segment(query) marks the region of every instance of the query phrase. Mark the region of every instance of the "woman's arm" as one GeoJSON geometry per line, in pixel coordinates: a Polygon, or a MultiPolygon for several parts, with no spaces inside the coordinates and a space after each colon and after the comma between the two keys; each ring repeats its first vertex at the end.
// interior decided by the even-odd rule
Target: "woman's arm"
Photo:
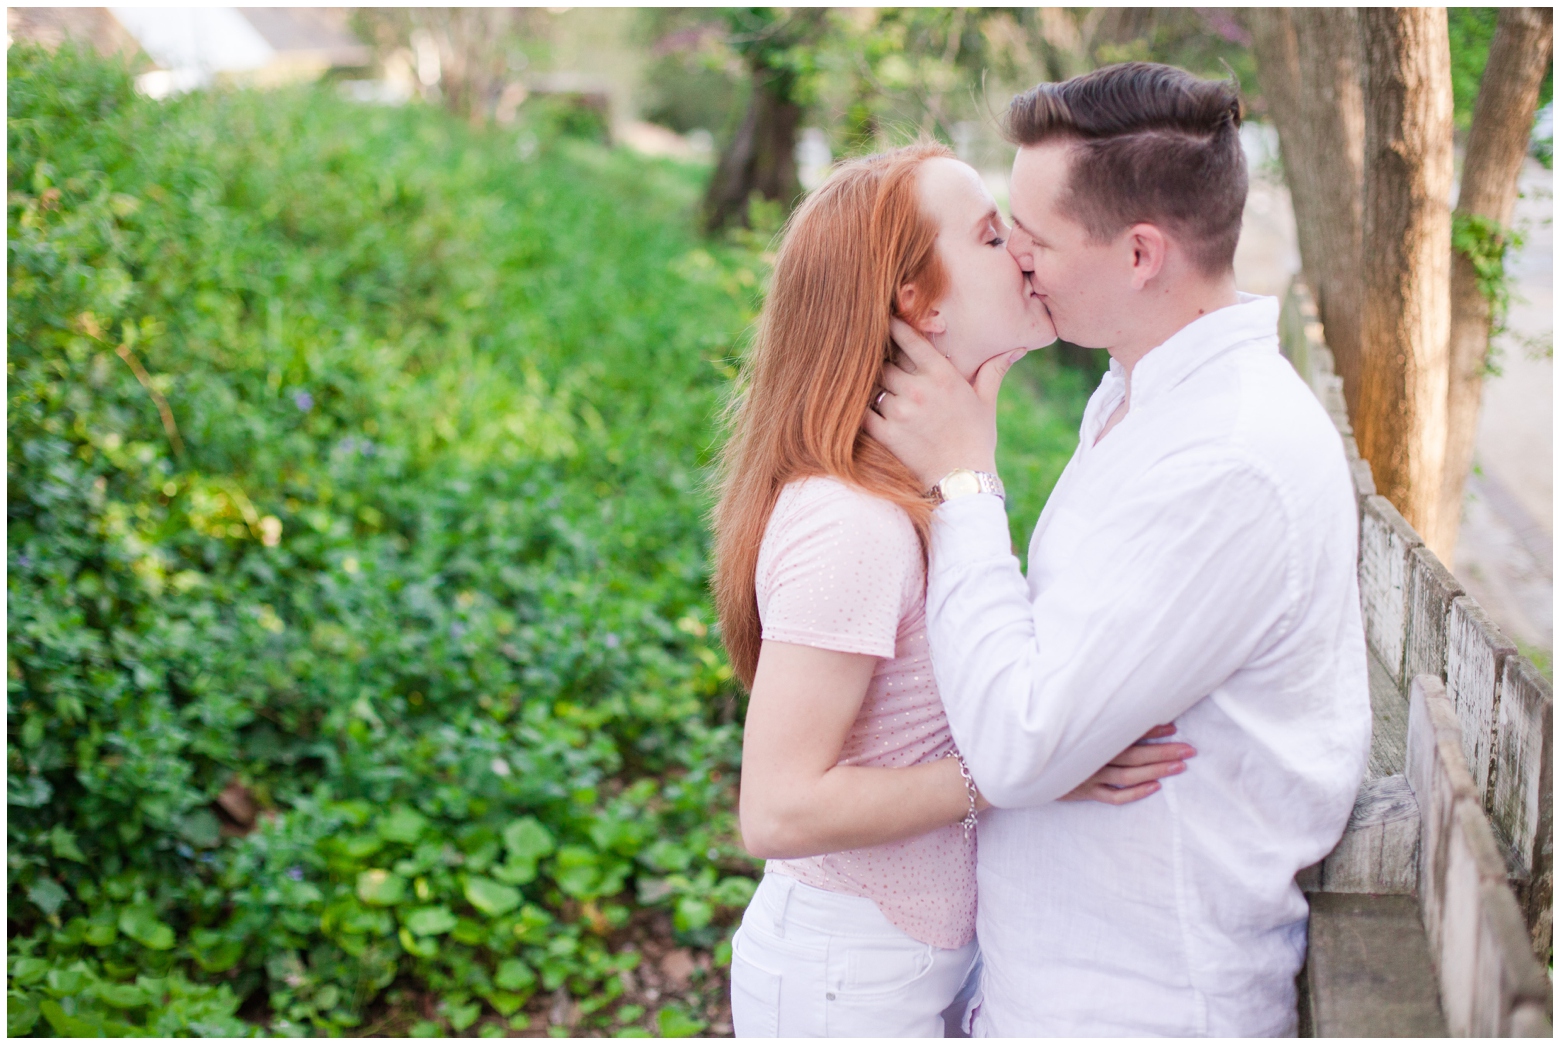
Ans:
{"type": "Polygon", "coordinates": [[[956,761],[950,758],[898,769],[836,765],[840,751],[857,716],[879,658],[765,640],[762,646],[745,722],[739,812],[743,841],[750,853],[761,858],[793,858],[875,845],[919,835],[962,819],[968,811],[968,795],[956,761]]]}
{"type": "MultiPolygon", "coordinates": [[[[752,855],[762,858],[795,858],[886,843],[924,833],[962,820],[969,808],[968,794],[956,760],[949,758],[898,769],[836,765],[879,658],[766,640],[762,645],[745,725],[739,815],[744,844],[752,855]]],[[[1181,771],[1194,750],[1183,744],[1134,745],[1079,788],[1075,795],[1120,804],[1158,791],[1157,778],[1181,771]]]]}

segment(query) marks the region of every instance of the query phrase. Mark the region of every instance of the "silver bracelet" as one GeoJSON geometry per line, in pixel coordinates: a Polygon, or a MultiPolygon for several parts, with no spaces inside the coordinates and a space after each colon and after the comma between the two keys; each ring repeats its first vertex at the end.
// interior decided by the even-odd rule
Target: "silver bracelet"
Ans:
{"type": "Polygon", "coordinates": [[[956,759],[966,790],[969,804],[967,814],[960,822],[967,836],[977,825],[977,803],[979,792],[962,754],[955,748],[946,756],[956,759]]]}

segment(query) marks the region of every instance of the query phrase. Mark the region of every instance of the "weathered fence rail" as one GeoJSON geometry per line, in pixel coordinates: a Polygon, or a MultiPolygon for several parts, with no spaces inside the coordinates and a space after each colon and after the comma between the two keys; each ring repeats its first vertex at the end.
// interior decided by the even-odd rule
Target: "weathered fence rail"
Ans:
{"type": "Polygon", "coordinates": [[[1374,730],[1369,768],[1344,838],[1328,858],[1299,876],[1312,901],[1310,953],[1301,986],[1301,1032],[1322,1036],[1460,1035],[1551,1036],[1550,983],[1544,969],[1552,953],[1552,687],[1461,587],[1387,499],[1376,494],[1369,466],[1358,454],[1338,378],[1304,286],[1296,281],[1285,300],[1280,333],[1285,353],[1325,405],[1343,437],[1360,508],[1360,587],[1370,665],[1374,730]]]}

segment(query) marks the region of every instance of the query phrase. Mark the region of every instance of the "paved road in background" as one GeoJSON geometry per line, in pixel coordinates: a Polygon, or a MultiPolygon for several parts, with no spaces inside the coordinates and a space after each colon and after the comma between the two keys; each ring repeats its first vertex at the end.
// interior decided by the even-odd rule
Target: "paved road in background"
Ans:
{"type": "Polygon", "coordinates": [[[1453,571],[1466,588],[1520,644],[1547,652],[1553,649],[1553,269],[1553,174],[1531,159],[1524,169],[1514,222],[1527,239],[1508,265],[1516,280],[1516,297],[1509,319],[1510,333],[1497,342],[1499,374],[1486,381],[1476,449],[1476,473],[1469,481],[1453,571]]]}

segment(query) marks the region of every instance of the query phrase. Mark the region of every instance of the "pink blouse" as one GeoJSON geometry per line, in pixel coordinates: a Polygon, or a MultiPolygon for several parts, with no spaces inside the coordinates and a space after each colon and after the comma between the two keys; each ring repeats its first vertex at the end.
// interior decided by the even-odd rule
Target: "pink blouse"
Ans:
{"type": "MultiPolygon", "coordinates": [[[[924,618],[925,580],[921,548],[911,521],[901,508],[830,478],[816,477],[789,483],[777,501],[757,559],[756,592],[764,639],[881,658],[837,764],[903,768],[944,757],[954,747],[931,668],[924,618]]],[[[889,921],[918,941],[944,948],[960,948],[974,936],[976,842],[957,824],[893,843],[799,859],[767,861],[767,872],[788,875],[817,888],[873,899],[889,921]]]]}

